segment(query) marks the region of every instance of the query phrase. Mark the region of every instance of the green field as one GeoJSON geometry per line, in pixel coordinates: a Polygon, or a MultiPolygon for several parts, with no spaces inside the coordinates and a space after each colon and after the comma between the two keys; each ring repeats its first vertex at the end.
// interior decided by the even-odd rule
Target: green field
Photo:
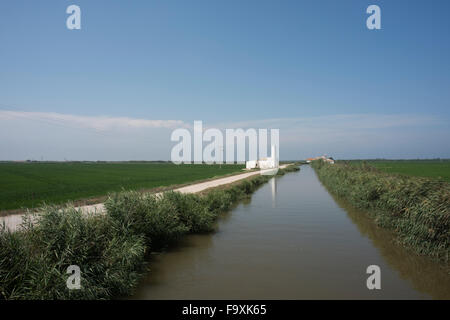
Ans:
{"type": "Polygon", "coordinates": [[[68,201],[103,196],[110,192],[125,189],[147,189],[187,183],[242,171],[243,165],[177,165],[169,163],[130,162],[118,163],[92,163],[84,162],[50,163],[21,163],[5,162],[0,164],[0,211],[21,208],[31,208],[39,206],[44,202],[49,203],[62,203],[68,201]]]}
{"type": "Polygon", "coordinates": [[[450,181],[450,160],[373,160],[371,161],[367,161],[368,163],[376,168],[389,173],[396,173],[414,176],[426,177],[433,178],[441,180],[450,181]]]}

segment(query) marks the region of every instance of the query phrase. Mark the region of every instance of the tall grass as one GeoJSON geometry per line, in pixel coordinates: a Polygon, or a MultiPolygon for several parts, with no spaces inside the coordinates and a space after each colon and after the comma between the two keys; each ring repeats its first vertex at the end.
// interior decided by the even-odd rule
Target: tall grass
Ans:
{"type": "Polygon", "coordinates": [[[343,162],[332,165],[327,164],[321,161],[314,161],[312,165],[324,185],[333,193],[350,201],[354,206],[368,210],[370,214],[379,225],[393,230],[401,243],[420,254],[429,256],[448,264],[450,256],[450,183],[424,178],[406,176],[384,173],[364,163],[358,166],[343,162]]]}
{"type": "Polygon", "coordinates": [[[98,299],[127,294],[131,286],[136,285],[139,278],[139,270],[144,262],[144,253],[146,249],[142,236],[135,234],[126,234],[121,226],[108,216],[86,216],[72,207],[67,207],[62,209],[54,207],[44,207],[41,214],[35,216],[35,223],[25,223],[23,230],[14,233],[4,230],[0,233],[0,292],[3,299],[98,299]],[[82,269],[82,282],[83,290],[68,290],[66,286],[67,267],[74,264],[79,265],[82,269]]]}
{"type": "MultiPolygon", "coordinates": [[[[212,190],[203,195],[183,194],[169,191],[161,196],[149,195],[131,191],[110,194],[105,204],[106,215],[86,215],[69,205],[63,208],[49,206],[41,208],[38,213],[25,219],[20,230],[13,233],[4,228],[0,230],[0,299],[108,299],[130,295],[146,269],[149,252],[163,250],[187,234],[213,231],[216,219],[223,212],[229,210],[233,203],[250,196],[257,188],[272,177],[266,176],[258,176],[224,188],[212,190]],[[78,265],[81,270],[81,290],[69,290],[66,286],[67,277],[66,270],[69,265],[78,265]]],[[[284,174],[284,170],[280,170],[278,174],[284,174]]],[[[299,170],[289,168],[285,171],[299,170]]]]}

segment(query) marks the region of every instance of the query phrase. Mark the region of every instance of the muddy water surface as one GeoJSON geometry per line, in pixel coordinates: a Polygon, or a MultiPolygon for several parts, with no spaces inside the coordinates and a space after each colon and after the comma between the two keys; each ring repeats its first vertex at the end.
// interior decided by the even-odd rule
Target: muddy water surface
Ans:
{"type": "Polygon", "coordinates": [[[188,236],[180,245],[165,253],[155,256],[151,264],[151,271],[138,289],[133,299],[426,299],[437,298],[450,299],[450,277],[439,265],[405,250],[396,244],[390,233],[375,226],[365,214],[332,197],[321,184],[310,166],[302,166],[300,172],[273,179],[255,192],[250,200],[240,204],[219,221],[217,232],[213,234],[188,236]],[[366,286],[366,268],[370,265],[378,265],[381,269],[381,290],[368,290],[366,286]]]}

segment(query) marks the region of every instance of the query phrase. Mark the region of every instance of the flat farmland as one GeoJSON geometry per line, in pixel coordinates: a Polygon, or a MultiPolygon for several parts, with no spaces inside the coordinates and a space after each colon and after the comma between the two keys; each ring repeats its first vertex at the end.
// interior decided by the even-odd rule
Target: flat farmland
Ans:
{"type": "Polygon", "coordinates": [[[170,163],[133,162],[108,162],[104,163],[92,162],[36,162],[26,163],[4,162],[0,164],[0,211],[24,208],[36,208],[44,203],[58,204],[66,202],[105,196],[107,193],[127,189],[142,190],[184,184],[239,172],[245,167],[241,165],[197,165],[187,164],[177,165],[170,163]]]}
{"type": "Polygon", "coordinates": [[[385,172],[391,173],[395,173],[413,176],[426,177],[442,180],[450,182],[450,160],[373,160],[367,162],[374,167],[385,172]]]}

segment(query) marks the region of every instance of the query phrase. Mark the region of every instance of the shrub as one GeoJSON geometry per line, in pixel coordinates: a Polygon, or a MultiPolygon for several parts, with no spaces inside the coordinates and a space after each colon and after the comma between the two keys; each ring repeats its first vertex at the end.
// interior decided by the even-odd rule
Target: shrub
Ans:
{"type": "Polygon", "coordinates": [[[232,195],[228,192],[223,190],[214,190],[210,192],[204,197],[204,202],[206,203],[208,210],[216,216],[218,216],[221,212],[225,212],[226,211],[231,207],[233,203],[233,199],[232,195]]]}
{"type": "Polygon", "coordinates": [[[125,232],[141,236],[145,239],[146,244],[153,250],[160,250],[170,244],[178,240],[181,236],[189,231],[189,227],[184,224],[179,215],[176,204],[165,196],[159,198],[153,195],[147,195],[132,191],[128,192],[124,192],[111,195],[105,203],[107,213],[116,224],[117,228],[122,228],[125,232]]]}
{"type": "Polygon", "coordinates": [[[189,194],[184,194],[177,192],[168,192],[163,195],[162,199],[173,204],[181,222],[185,225],[190,233],[199,233],[213,231],[213,226],[216,216],[213,212],[210,211],[208,205],[202,198],[197,195],[189,194]]]}
{"type": "Polygon", "coordinates": [[[139,275],[137,271],[143,264],[145,248],[143,239],[138,236],[125,235],[117,231],[110,219],[98,216],[94,217],[81,215],[81,212],[69,207],[61,209],[54,207],[44,207],[34,218],[37,223],[25,225],[23,230],[12,233],[4,229],[0,232],[0,265],[1,291],[3,298],[10,299],[96,299],[129,294],[138,281],[139,275]],[[78,265],[81,270],[81,290],[69,290],[66,286],[66,268],[71,265],[78,265]]]}

